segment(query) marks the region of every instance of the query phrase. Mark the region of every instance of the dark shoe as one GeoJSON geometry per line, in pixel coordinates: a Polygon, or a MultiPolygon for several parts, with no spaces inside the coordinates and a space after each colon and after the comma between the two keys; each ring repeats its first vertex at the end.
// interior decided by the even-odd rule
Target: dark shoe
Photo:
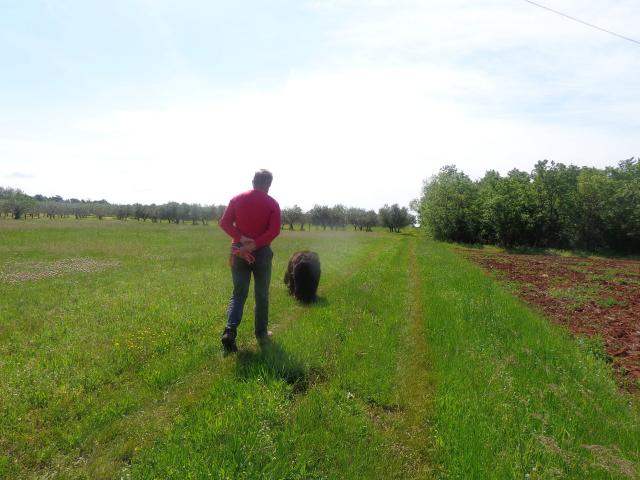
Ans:
{"type": "Polygon", "coordinates": [[[270,344],[272,335],[272,331],[267,331],[266,334],[261,335],[257,335],[256,337],[258,344],[260,347],[264,347],[270,344]]]}
{"type": "Polygon", "coordinates": [[[221,342],[225,351],[229,353],[236,352],[238,351],[237,346],[235,340],[235,332],[225,330],[221,338],[221,342]]]}

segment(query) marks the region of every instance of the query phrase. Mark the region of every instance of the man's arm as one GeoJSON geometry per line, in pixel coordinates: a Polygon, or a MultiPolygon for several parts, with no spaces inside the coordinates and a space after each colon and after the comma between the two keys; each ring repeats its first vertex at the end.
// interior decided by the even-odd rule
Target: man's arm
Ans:
{"type": "Polygon", "coordinates": [[[235,227],[235,205],[233,200],[231,200],[219,221],[219,225],[231,238],[232,236],[234,242],[239,242],[243,234],[235,227]]]}
{"type": "Polygon", "coordinates": [[[258,236],[255,240],[256,248],[260,248],[261,247],[269,244],[279,235],[281,227],[281,214],[279,205],[276,204],[275,208],[271,212],[267,229],[262,235],[258,236]]]}

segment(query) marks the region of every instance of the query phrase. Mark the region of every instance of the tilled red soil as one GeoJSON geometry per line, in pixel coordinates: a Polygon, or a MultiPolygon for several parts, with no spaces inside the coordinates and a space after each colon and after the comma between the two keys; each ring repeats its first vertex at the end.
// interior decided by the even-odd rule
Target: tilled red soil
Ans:
{"type": "Polygon", "coordinates": [[[640,384],[640,261],[499,253],[473,249],[460,249],[464,255],[504,281],[512,282],[519,296],[527,302],[539,308],[553,321],[568,326],[575,334],[600,335],[604,340],[606,350],[613,362],[614,369],[622,385],[634,389],[640,384]]]}

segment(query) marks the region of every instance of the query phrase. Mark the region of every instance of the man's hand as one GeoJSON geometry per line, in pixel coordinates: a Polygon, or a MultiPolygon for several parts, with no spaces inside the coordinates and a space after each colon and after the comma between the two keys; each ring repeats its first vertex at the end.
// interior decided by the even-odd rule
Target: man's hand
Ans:
{"type": "Polygon", "coordinates": [[[244,251],[251,252],[252,252],[256,249],[256,245],[254,239],[247,237],[243,235],[240,240],[241,245],[242,245],[240,249],[244,251]]]}

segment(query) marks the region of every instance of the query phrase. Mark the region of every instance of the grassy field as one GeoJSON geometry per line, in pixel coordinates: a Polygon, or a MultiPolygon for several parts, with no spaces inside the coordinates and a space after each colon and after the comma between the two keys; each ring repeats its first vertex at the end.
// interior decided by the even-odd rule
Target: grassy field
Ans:
{"type": "Polygon", "coordinates": [[[340,231],[284,232],[275,244],[270,323],[276,342],[260,351],[253,338],[251,299],[239,334],[239,354],[224,356],[218,344],[231,285],[227,265],[228,241],[216,227],[88,220],[7,222],[0,221],[0,452],[0,478],[401,478],[638,478],[640,474],[640,413],[636,399],[617,390],[609,368],[589,348],[523,305],[450,248],[417,235],[340,231]],[[318,303],[310,307],[299,306],[288,296],[281,279],[289,253],[302,248],[319,252],[323,270],[318,303]]]}

